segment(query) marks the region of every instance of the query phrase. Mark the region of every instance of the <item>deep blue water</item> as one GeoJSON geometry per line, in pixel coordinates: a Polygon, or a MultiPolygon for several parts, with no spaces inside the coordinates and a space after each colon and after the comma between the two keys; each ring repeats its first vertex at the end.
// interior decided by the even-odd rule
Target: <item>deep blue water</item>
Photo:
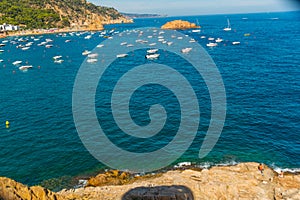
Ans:
{"type": "MultiPolygon", "coordinates": [[[[177,162],[192,161],[200,165],[226,164],[249,161],[262,162],[274,167],[293,169],[300,169],[300,64],[300,12],[274,13],[199,16],[144,19],[136,19],[134,24],[114,25],[105,26],[107,30],[123,31],[143,27],[159,27],[169,20],[181,19],[198,22],[201,27],[201,32],[181,31],[193,38],[204,47],[216,64],[223,78],[227,97],[227,115],[223,131],[217,144],[211,153],[203,159],[198,159],[198,151],[208,127],[211,107],[207,89],[201,80],[193,86],[201,98],[201,121],[196,138],[190,148],[177,162]],[[225,41],[213,48],[206,47],[208,37],[221,37],[225,41]],[[222,30],[227,24],[227,17],[231,21],[232,31],[226,33],[222,30]],[[232,41],[240,41],[241,45],[231,45],[232,41]],[[205,40],[199,37],[206,36],[205,40]],[[249,36],[243,35],[250,32],[249,36]]],[[[0,57],[0,67],[0,176],[10,177],[27,184],[35,184],[45,180],[65,176],[76,176],[106,167],[100,163],[84,148],[75,127],[72,112],[72,94],[75,77],[85,57],[80,54],[85,50],[92,50],[105,39],[96,31],[89,40],[83,38],[91,33],[61,35],[24,36],[28,41],[19,43],[24,45],[30,41],[34,42],[30,49],[23,51],[13,41],[17,42],[21,37],[11,37],[0,40],[6,42],[0,57]],[[11,63],[20,60],[34,67],[24,73],[11,63]],[[48,49],[37,45],[47,38],[52,40],[53,47],[48,49]],[[60,64],[54,63],[52,56],[61,55],[64,62],[60,64]],[[10,120],[10,128],[5,127],[5,120],[10,120]],[[40,38],[39,42],[33,39],[40,38]],[[66,44],[67,39],[72,41],[66,44]]],[[[168,90],[157,85],[147,85],[135,93],[132,99],[132,116],[137,124],[142,125],[149,123],[149,116],[146,114],[150,104],[160,103],[170,110],[168,125],[163,130],[166,137],[158,136],[146,141],[136,140],[121,134],[114,136],[114,131],[119,132],[118,128],[112,125],[112,117],[106,111],[108,101],[105,91],[97,91],[96,108],[99,122],[103,122],[112,141],[118,141],[125,149],[137,152],[152,151],[163,146],[172,139],[179,123],[179,104],[168,90]]],[[[155,62],[168,64],[187,76],[193,81],[195,73],[189,67],[179,68],[187,65],[174,55],[166,54],[169,52],[161,52],[161,57],[155,62]]],[[[139,60],[129,56],[126,61],[113,64],[118,70],[114,73],[108,73],[105,81],[109,87],[127,70],[128,64],[143,64],[149,62],[143,58],[139,60]]],[[[135,56],[143,54],[135,50],[135,56]]]]}

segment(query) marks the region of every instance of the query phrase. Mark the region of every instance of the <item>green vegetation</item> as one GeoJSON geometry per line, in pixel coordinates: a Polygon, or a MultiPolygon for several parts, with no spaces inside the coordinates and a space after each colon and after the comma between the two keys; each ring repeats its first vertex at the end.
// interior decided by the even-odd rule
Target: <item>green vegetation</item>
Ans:
{"type": "Polygon", "coordinates": [[[39,28],[69,27],[72,23],[81,24],[87,19],[91,16],[100,16],[106,19],[117,19],[123,16],[118,11],[113,8],[109,8],[105,7],[97,6],[91,3],[86,2],[86,0],[0,0],[0,24],[6,23],[16,25],[26,25],[26,29],[39,28]]]}

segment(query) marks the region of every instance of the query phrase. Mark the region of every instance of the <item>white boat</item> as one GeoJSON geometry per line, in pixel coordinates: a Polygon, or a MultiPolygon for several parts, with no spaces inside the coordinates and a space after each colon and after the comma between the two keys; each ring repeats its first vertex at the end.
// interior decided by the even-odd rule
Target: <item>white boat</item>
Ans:
{"type": "Polygon", "coordinates": [[[193,49],[191,48],[185,48],[180,51],[183,53],[188,53],[193,49]]]}
{"type": "Polygon", "coordinates": [[[128,44],[127,47],[133,47],[135,45],[131,44],[128,44]]]}
{"type": "Polygon", "coordinates": [[[149,44],[149,46],[155,46],[156,44],[157,43],[153,43],[149,44]]]}
{"type": "Polygon", "coordinates": [[[71,40],[65,40],[65,43],[67,43],[71,42],[71,40]]]}
{"type": "Polygon", "coordinates": [[[24,50],[23,51],[27,50],[31,47],[24,47],[20,49],[24,50]]]}
{"type": "Polygon", "coordinates": [[[24,45],[27,47],[30,47],[33,43],[34,42],[30,42],[24,45]]]}
{"type": "Polygon", "coordinates": [[[196,21],[196,25],[199,26],[199,29],[193,29],[192,31],[193,33],[197,33],[201,32],[198,19],[196,21]]]}
{"type": "Polygon", "coordinates": [[[59,63],[59,64],[63,62],[65,60],[60,59],[58,60],[54,60],[54,63],[59,63]]]}
{"type": "Polygon", "coordinates": [[[239,41],[235,41],[231,43],[234,45],[239,45],[241,43],[239,41]]]}
{"type": "Polygon", "coordinates": [[[38,46],[42,46],[47,44],[47,42],[42,42],[38,44],[38,46]]]}
{"type": "Polygon", "coordinates": [[[204,39],[206,38],[206,36],[202,36],[199,38],[204,39]]]}
{"type": "Polygon", "coordinates": [[[62,58],[62,56],[60,55],[56,56],[54,56],[53,59],[56,60],[62,58]]]}
{"type": "Polygon", "coordinates": [[[0,59],[0,63],[3,62],[5,61],[2,59],[0,59]]]}
{"type": "Polygon", "coordinates": [[[119,54],[115,57],[120,58],[122,58],[128,56],[128,54],[119,54]]]}
{"type": "Polygon", "coordinates": [[[1,43],[0,42],[0,47],[7,46],[5,44],[1,43]]]}
{"type": "Polygon", "coordinates": [[[146,57],[148,59],[156,59],[161,55],[159,54],[147,54],[146,57]]]}
{"type": "Polygon", "coordinates": [[[32,65],[28,65],[26,66],[22,66],[18,68],[23,71],[30,69],[31,67],[32,69],[32,65]]]}
{"type": "Polygon", "coordinates": [[[53,47],[53,45],[49,44],[44,47],[49,48],[53,47]]]}
{"type": "Polygon", "coordinates": [[[98,47],[96,48],[101,48],[105,45],[102,44],[100,44],[96,46],[98,47]]]}
{"type": "Polygon", "coordinates": [[[219,43],[223,41],[223,39],[219,38],[218,38],[214,41],[218,43],[219,43]]]}
{"type": "Polygon", "coordinates": [[[91,39],[92,35],[88,35],[83,38],[85,39],[91,39]]]}
{"type": "Polygon", "coordinates": [[[222,29],[225,31],[231,31],[231,28],[229,19],[227,19],[227,24],[228,24],[226,28],[222,29]]]}
{"type": "Polygon", "coordinates": [[[146,53],[152,54],[150,53],[155,53],[159,50],[157,49],[151,49],[146,51],[148,52],[146,53]]]}
{"type": "Polygon", "coordinates": [[[53,42],[53,40],[49,39],[44,40],[47,42],[53,42]]]}
{"type": "Polygon", "coordinates": [[[85,50],[86,51],[82,52],[83,53],[81,54],[85,56],[91,53],[91,51],[85,50]]]}
{"type": "Polygon", "coordinates": [[[193,43],[197,42],[196,41],[195,39],[192,39],[188,42],[193,43]]]}
{"type": "Polygon", "coordinates": [[[211,41],[215,40],[215,38],[211,37],[209,37],[208,40],[211,41]]]}
{"type": "Polygon", "coordinates": [[[96,53],[92,53],[94,54],[90,54],[89,53],[88,58],[94,58],[98,57],[98,54],[96,53]]]}
{"type": "Polygon", "coordinates": [[[0,49],[0,53],[4,52],[4,50],[0,49]]]}
{"type": "Polygon", "coordinates": [[[22,63],[22,61],[16,61],[11,64],[15,65],[18,65],[22,63]]]}
{"type": "Polygon", "coordinates": [[[205,45],[208,47],[214,47],[218,45],[217,43],[213,43],[211,42],[205,45]]]}
{"type": "Polygon", "coordinates": [[[127,42],[124,42],[120,43],[121,46],[123,46],[127,44],[127,42]]]}
{"type": "Polygon", "coordinates": [[[87,62],[90,63],[94,63],[98,61],[98,60],[94,58],[87,59],[87,62]]]}
{"type": "Polygon", "coordinates": [[[167,42],[168,47],[169,46],[173,44],[173,42],[167,42]]]}

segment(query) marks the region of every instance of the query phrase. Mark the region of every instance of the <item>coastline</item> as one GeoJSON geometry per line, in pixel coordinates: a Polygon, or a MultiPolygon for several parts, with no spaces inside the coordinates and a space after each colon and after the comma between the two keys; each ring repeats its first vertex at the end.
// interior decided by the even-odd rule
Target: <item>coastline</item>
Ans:
{"type": "Polygon", "coordinates": [[[37,35],[54,34],[61,33],[76,32],[95,31],[101,31],[105,29],[104,26],[105,25],[116,24],[123,24],[134,23],[133,19],[122,19],[120,20],[112,20],[103,22],[100,24],[92,26],[86,27],[71,27],[61,28],[43,29],[23,30],[15,31],[11,31],[5,32],[5,34],[4,35],[0,35],[0,39],[3,38],[17,36],[24,36],[37,35]]]}
{"type": "Polygon", "coordinates": [[[121,172],[114,170],[108,171],[91,178],[87,181],[86,186],[75,189],[64,189],[56,193],[39,186],[28,187],[7,178],[0,178],[0,199],[16,199],[16,195],[24,199],[54,199],[61,200],[82,199],[97,200],[101,199],[106,200],[154,199],[164,200],[167,199],[190,199],[194,200],[203,199],[294,199],[300,199],[300,174],[285,173],[283,177],[279,177],[277,172],[264,164],[263,175],[258,169],[258,163],[252,162],[242,163],[230,166],[215,166],[208,169],[193,168],[192,166],[183,166],[177,169],[171,169],[161,173],[142,176],[136,176],[129,180],[129,174],[125,172],[121,172]],[[98,186],[92,184],[99,184],[98,186]]]}

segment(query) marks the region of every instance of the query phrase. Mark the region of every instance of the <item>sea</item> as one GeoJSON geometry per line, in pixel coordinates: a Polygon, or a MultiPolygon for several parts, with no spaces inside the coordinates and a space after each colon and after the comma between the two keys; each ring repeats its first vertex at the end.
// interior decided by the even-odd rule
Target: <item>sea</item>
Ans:
{"type": "MultiPolygon", "coordinates": [[[[1,46],[0,61],[0,176],[8,177],[29,185],[40,184],[55,190],[64,187],[80,178],[85,177],[110,168],[93,156],[83,144],[75,125],[72,106],[73,89],[76,77],[82,64],[87,61],[87,56],[81,55],[84,50],[94,51],[98,45],[122,33],[126,43],[126,33],[142,28],[158,28],[167,22],[177,19],[187,20],[201,26],[200,32],[189,30],[180,30],[179,32],[195,40],[211,57],[221,75],[226,94],[226,117],[220,137],[213,149],[205,158],[199,158],[199,149],[208,130],[211,114],[211,107],[210,95],[204,81],[200,79],[199,84],[192,84],[198,97],[201,110],[201,117],[199,127],[192,143],[185,152],[167,168],[182,162],[190,162],[199,167],[208,167],[218,165],[231,165],[242,162],[261,162],[277,170],[281,169],[292,172],[300,172],[300,28],[300,11],[290,12],[189,16],[134,19],[132,24],[105,25],[105,31],[48,34],[42,35],[10,37],[0,39],[1,46]],[[207,47],[208,38],[220,38],[224,39],[215,47],[207,47]],[[227,19],[229,19],[232,30],[227,32],[223,30],[227,25],[227,19]],[[18,68],[23,65],[32,65],[30,69],[22,71],[18,68]],[[53,57],[59,55],[63,61],[55,62],[53,57]],[[23,61],[18,65],[14,65],[14,61],[23,61]],[[21,50],[26,45],[31,48],[21,50]],[[233,45],[236,40],[241,43],[233,45]]],[[[103,122],[111,141],[121,140],[118,145],[128,151],[137,152],[151,152],[163,147],[175,137],[181,118],[180,106],[172,92],[155,84],[149,84],[133,94],[130,109],[135,123],[145,127],[151,121],[148,113],[150,104],[160,103],[172,114],[159,137],[149,140],[137,139],[121,134],[108,109],[111,89],[103,90],[98,86],[95,103],[95,109],[99,123],[103,122]]],[[[145,59],[145,51],[132,50],[128,46],[128,56],[110,64],[117,70],[108,73],[104,83],[109,88],[113,88],[119,78],[136,64],[155,63],[167,63],[193,82],[195,73],[191,67],[186,65],[180,56],[159,50],[160,55],[159,59],[149,60],[145,59]]],[[[89,63],[101,67],[101,64],[89,63]]],[[[116,53],[112,49],[111,54],[116,53]]]]}

